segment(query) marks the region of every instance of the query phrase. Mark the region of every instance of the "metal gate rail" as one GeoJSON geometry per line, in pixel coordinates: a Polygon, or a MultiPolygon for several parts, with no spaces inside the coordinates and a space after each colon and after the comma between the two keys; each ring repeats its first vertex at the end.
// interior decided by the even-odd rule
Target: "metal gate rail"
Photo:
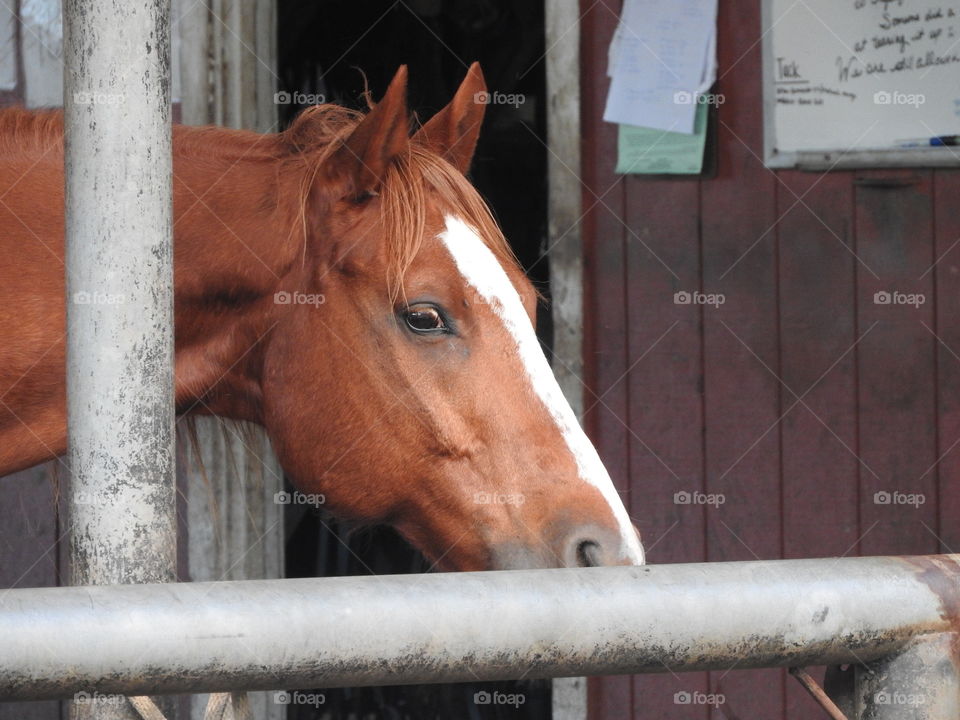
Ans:
{"type": "Polygon", "coordinates": [[[313,579],[9,590],[0,596],[0,700],[68,698],[79,692],[149,694],[465,681],[469,680],[807,665],[855,664],[864,668],[856,688],[868,717],[960,717],[960,688],[954,647],[960,614],[960,555],[903,558],[885,557],[313,579]],[[896,704],[912,702],[911,716],[896,704]]]}

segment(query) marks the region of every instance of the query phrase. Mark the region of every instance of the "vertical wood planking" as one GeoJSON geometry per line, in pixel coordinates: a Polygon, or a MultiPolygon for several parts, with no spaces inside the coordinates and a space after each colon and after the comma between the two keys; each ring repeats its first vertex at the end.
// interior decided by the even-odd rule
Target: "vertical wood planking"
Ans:
{"type": "MultiPolygon", "coordinates": [[[[724,305],[704,307],[706,467],[706,491],[724,498],[722,506],[706,506],[709,561],[779,558],[781,554],[780,513],[781,509],[779,419],[780,405],[776,250],[774,229],[777,185],[775,175],[762,164],[763,144],[761,89],[760,2],[746,4],[720,3],[718,22],[718,92],[726,100],[718,109],[718,175],[702,183],[702,240],[704,292],[724,294],[724,305]]],[[[711,691],[723,694],[726,704],[711,713],[715,717],[782,718],[784,677],[780,670],[746,672],[733,669],[711,673],[711,691]]]]}
{"type": "Polygon", "coordinates": [[[211,40],[210,21],[210,10],[206,4],[185,2],[181,3],[179,10],[178,34],[181,40],[179,45],[182,122],[189,125],[202,125],[212,123],[214,119],[212,110],[210,82],[211,63],[210,50],[211,40]]]}
{"type": "Polygon", "coordinates": [[[859,412],[860,474],[861,554],[868,555],[931,553],[937,550],[937,542],[929,528],[936,527],[936,467],[935,340],[930,330],[934,328],[934,253],[932,215],[932,172],[913,170],[874,170],[857,172],[856,210],[857,254],[863,261],[858,267],[858,311],[860,332],[873,327],[859,347],[859,412]],[[921,294],[924,304],[878,304],[876,293],[921,294]],[[924,504],[908,504],[897,499],[920,494],[924,504]]]}
{"type": "Polygon", "coordinates": [[[938,525],[933,528],[939,539],[939,546],[935,552],[960,552],[960,429],[960,319],[960,238],[960,214],[956,210],[960,196],[960,170],[936,170],[934,174],[934,239],[937,264],[934,273],[936,289],[936,333],[938,337],[936,348],[938,385],[938,440],[937,457],[941,458],[936,469],[938,480],[938,525]]]}
{"type": "Polygon", "coordinates": [[[852,552],[857,539],[856,374],[857,339],[855,282],[856,266],[851,219],[853,205],[851,176],[847,173],[823,175],[798,172],[782,172],[778,206],[779,269],[781,376],[789,390],[784,389],[782,419],[784,558],[840,556],[852,552]]]}
{"type": "MultiPolygon", "coordinates": [[[[211,417],[196,418],[198,446],[183,442],[179,460],[179,483],[186,490],[185,505],[188,549],[189,580],[194,582],[282,578],[284,573],[283,504],[278,504],[275,493],[284,490],[282,471],[262,428],[242,426],[211,417]]],[[[269,692],[249,692],[248,697],[254,716],[266,720],[282,720],[286,715],[286,706],[273,702],[269,692]]],[[[188,697],[190,712],[183,714],[200,720],[205,717],[208,694],[195,694],[188,697]]]]}
{"type": "MultiPolygon", "coordinates": [[[[781,189],[778,195],[778,223],[781,373],[785,386],[782,397],[784,417],[780,427],[782,442],[783,541],[785,558],[832,557],[855,553],[857,537],[856,378],[856,299],[852,217],[853,201],[852,178],[849,173],[816,174],[792,171],[780,173],[781,189]]],[[[787,677],[786,718],[803,720],[823,713],[800,684],[787,677]]]]}
{"type": "Polygon", "coordinates": [[[63,56],[61,21],[59,7],[60,3],[36,3],[29,9],[33,12],[24,12],[22,7],[19,17],[20,69],[22,80],[21,92],[27,107],[36,108],[61,106],[63,102],[63,56]]]}
{"type": "MultiPolygon", "coordinates": [[[[584,293],[585,313],[592,321],[585,323],[584,356],[586,379],[585,407],[590,407],[596,395],[603,395],[625,372],[627,333],[625,311],[624,224],[624,192],[622,179],[614,174],[616,151],[616,126],[603,122],[602,117],[608,83],[606,72],[608,46],[617,22],[620,0],[581,1],[581,3],[582,123],[584,134],[582,176],[584,184],[583,201],[584,254],[585,272],[584,293]]],[[[629,475],[628,459],[629,447],[626,425],[628,421],[627,393],[614,391],[585,417],[587,429],[619,490],[626,491],[629,475]]],[[[589,718],[626,718],[631,714],[631,679],[627,676],[591,678],[589,682],[589,718]]]]}
{"type": "MultiPolygon", "coordinates": [[[[633,175],[626,180],[628,233],[626,238],[628,266],[627,301],[629,343],[628,374],[620,391],[629,388],[630,416],[630,465],[634,520],[643,535],[650,563],[705,561],[704,506],[682,501],[703,490],[702,335],[702,309],[699,305],[678,303],[676,294],[698,292],[701,287],[699,220],[699,178],[677,179],[642,179],[633,175]]],[[[708,708],[677,702],[678,693],[708,693],[708,673],[667,674],[634,676],[634,718],[681,719],[707,718],[708,708]]]]}
{"type": "Polygon", "coordinates": [[[0,93],[11,92],[17,90],[20,63],[19,58],[17,37],[19,24],[13,5],[3,2],[0,6],[0,93]]]}

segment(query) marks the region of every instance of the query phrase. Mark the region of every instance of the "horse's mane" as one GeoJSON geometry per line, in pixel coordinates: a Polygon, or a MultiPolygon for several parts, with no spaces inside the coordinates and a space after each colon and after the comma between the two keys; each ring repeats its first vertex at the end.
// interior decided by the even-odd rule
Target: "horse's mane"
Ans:
{"type": "Polygon", "coordinates": [[[63,119],[62,112],[58,110],[29,111],[18,106],[0,110],[0,155],[7,156],[46,150],[53,145],[62,145],[63,137],[63,119]]]}
{"type": "MultiPolygon", "coordinates": [[[[405,152],[395,159],[384,178],[379,193],[389,261],[388,287],[392,300],[401,293],[403,276],[422,246],[429,204],[437,204],[442,212],[455,214],[474,227],[484,241],[506,267],[516,266],[517,261],[486,203],[461,172],[413,138],[405,152]]],[[[229,157],[257,161],[279,161],[292,172],[301,172],[300,191],[300,219],[304,236],[314,183],[323,176],[326,162],[363,118],[365,114],[336,105],[326,104],[311,107],[302,112],[286,131],[271,136],[218,127],[178,127],[175,135],[174,152],[198,160],[229,157]]],[[[0,155],[42,153],[63,141],[63,116],[60,110],[31,111],[16,107],[0,110],[0,155]]]]}

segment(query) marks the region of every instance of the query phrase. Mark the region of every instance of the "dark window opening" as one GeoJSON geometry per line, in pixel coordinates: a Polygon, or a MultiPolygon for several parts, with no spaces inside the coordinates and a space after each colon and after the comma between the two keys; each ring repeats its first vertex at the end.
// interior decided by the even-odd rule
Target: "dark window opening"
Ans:
{"type": "MultiPolygon", "coordinates": [[[[409,106],[423,122],[449,102],[472,61],[480,61],[491,93],[524,98],[522,102],[489,104],[470,176],[482,196],[487,200],[525,270],[543,294],[548,295],[548,264],[541,256],[545,247],[547,198],[543,4],[541,0],[408,0],[391,4],[333,0],[316,4],[280,0],[278,8],[278,65],[282,91],[322,97],[328,102],[364,109],[363,90],[368,87],[374,100],[379,100],[400,63],[409,65],[409,106]]],[[[547,680],[324,690],[325,703],[318,708],[290,705],[289,720],[390,718],[397,720],[525,718],[550,718],[550,684],[547,680]],[[498,691],[506,696],[521,693],[525,701],[519,705],[477,703],[474,694],[498,691]]],[[[287,508],[287,577],[331,576],[423,572],[429,565],[390,528],[374,528],[349,535],[332,519],[290,504],[287,508]]],[[[538,314],[538,330],[546,343],[551,339],[549,308],[544,303],[538,314]]],[[[285,126],[303,108],[292,104],[281,106],[281,123],[285,126]]]]}

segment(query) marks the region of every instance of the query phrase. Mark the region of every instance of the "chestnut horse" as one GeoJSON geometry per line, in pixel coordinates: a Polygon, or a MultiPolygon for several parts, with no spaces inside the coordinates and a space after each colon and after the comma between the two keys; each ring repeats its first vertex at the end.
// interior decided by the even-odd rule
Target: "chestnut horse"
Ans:
{"type": "MultiPolygon", "coordinates": [[[[309,108],[282,134],[262,134],[218,128],[174,127],[175,402],[180,415],[210,414],[258,423],[266,429],[284,470],[301,492],[323,494],[330,512],[347,520],[390,524],[441,568],[462,570],[642,563],[643,549],[613,483],[558,387],[534,333],[536,295],[479,195],[466,178],[486,106],[478,100],[486,85],[476,63],[450,103],[410,138],[404,66],[398,71],[381,102],[365,115],[327,104],[309,108]]],[[[56,457],[66,451],[63,115],[10,109],[0,113],[0,476],[56,457]]]]}

